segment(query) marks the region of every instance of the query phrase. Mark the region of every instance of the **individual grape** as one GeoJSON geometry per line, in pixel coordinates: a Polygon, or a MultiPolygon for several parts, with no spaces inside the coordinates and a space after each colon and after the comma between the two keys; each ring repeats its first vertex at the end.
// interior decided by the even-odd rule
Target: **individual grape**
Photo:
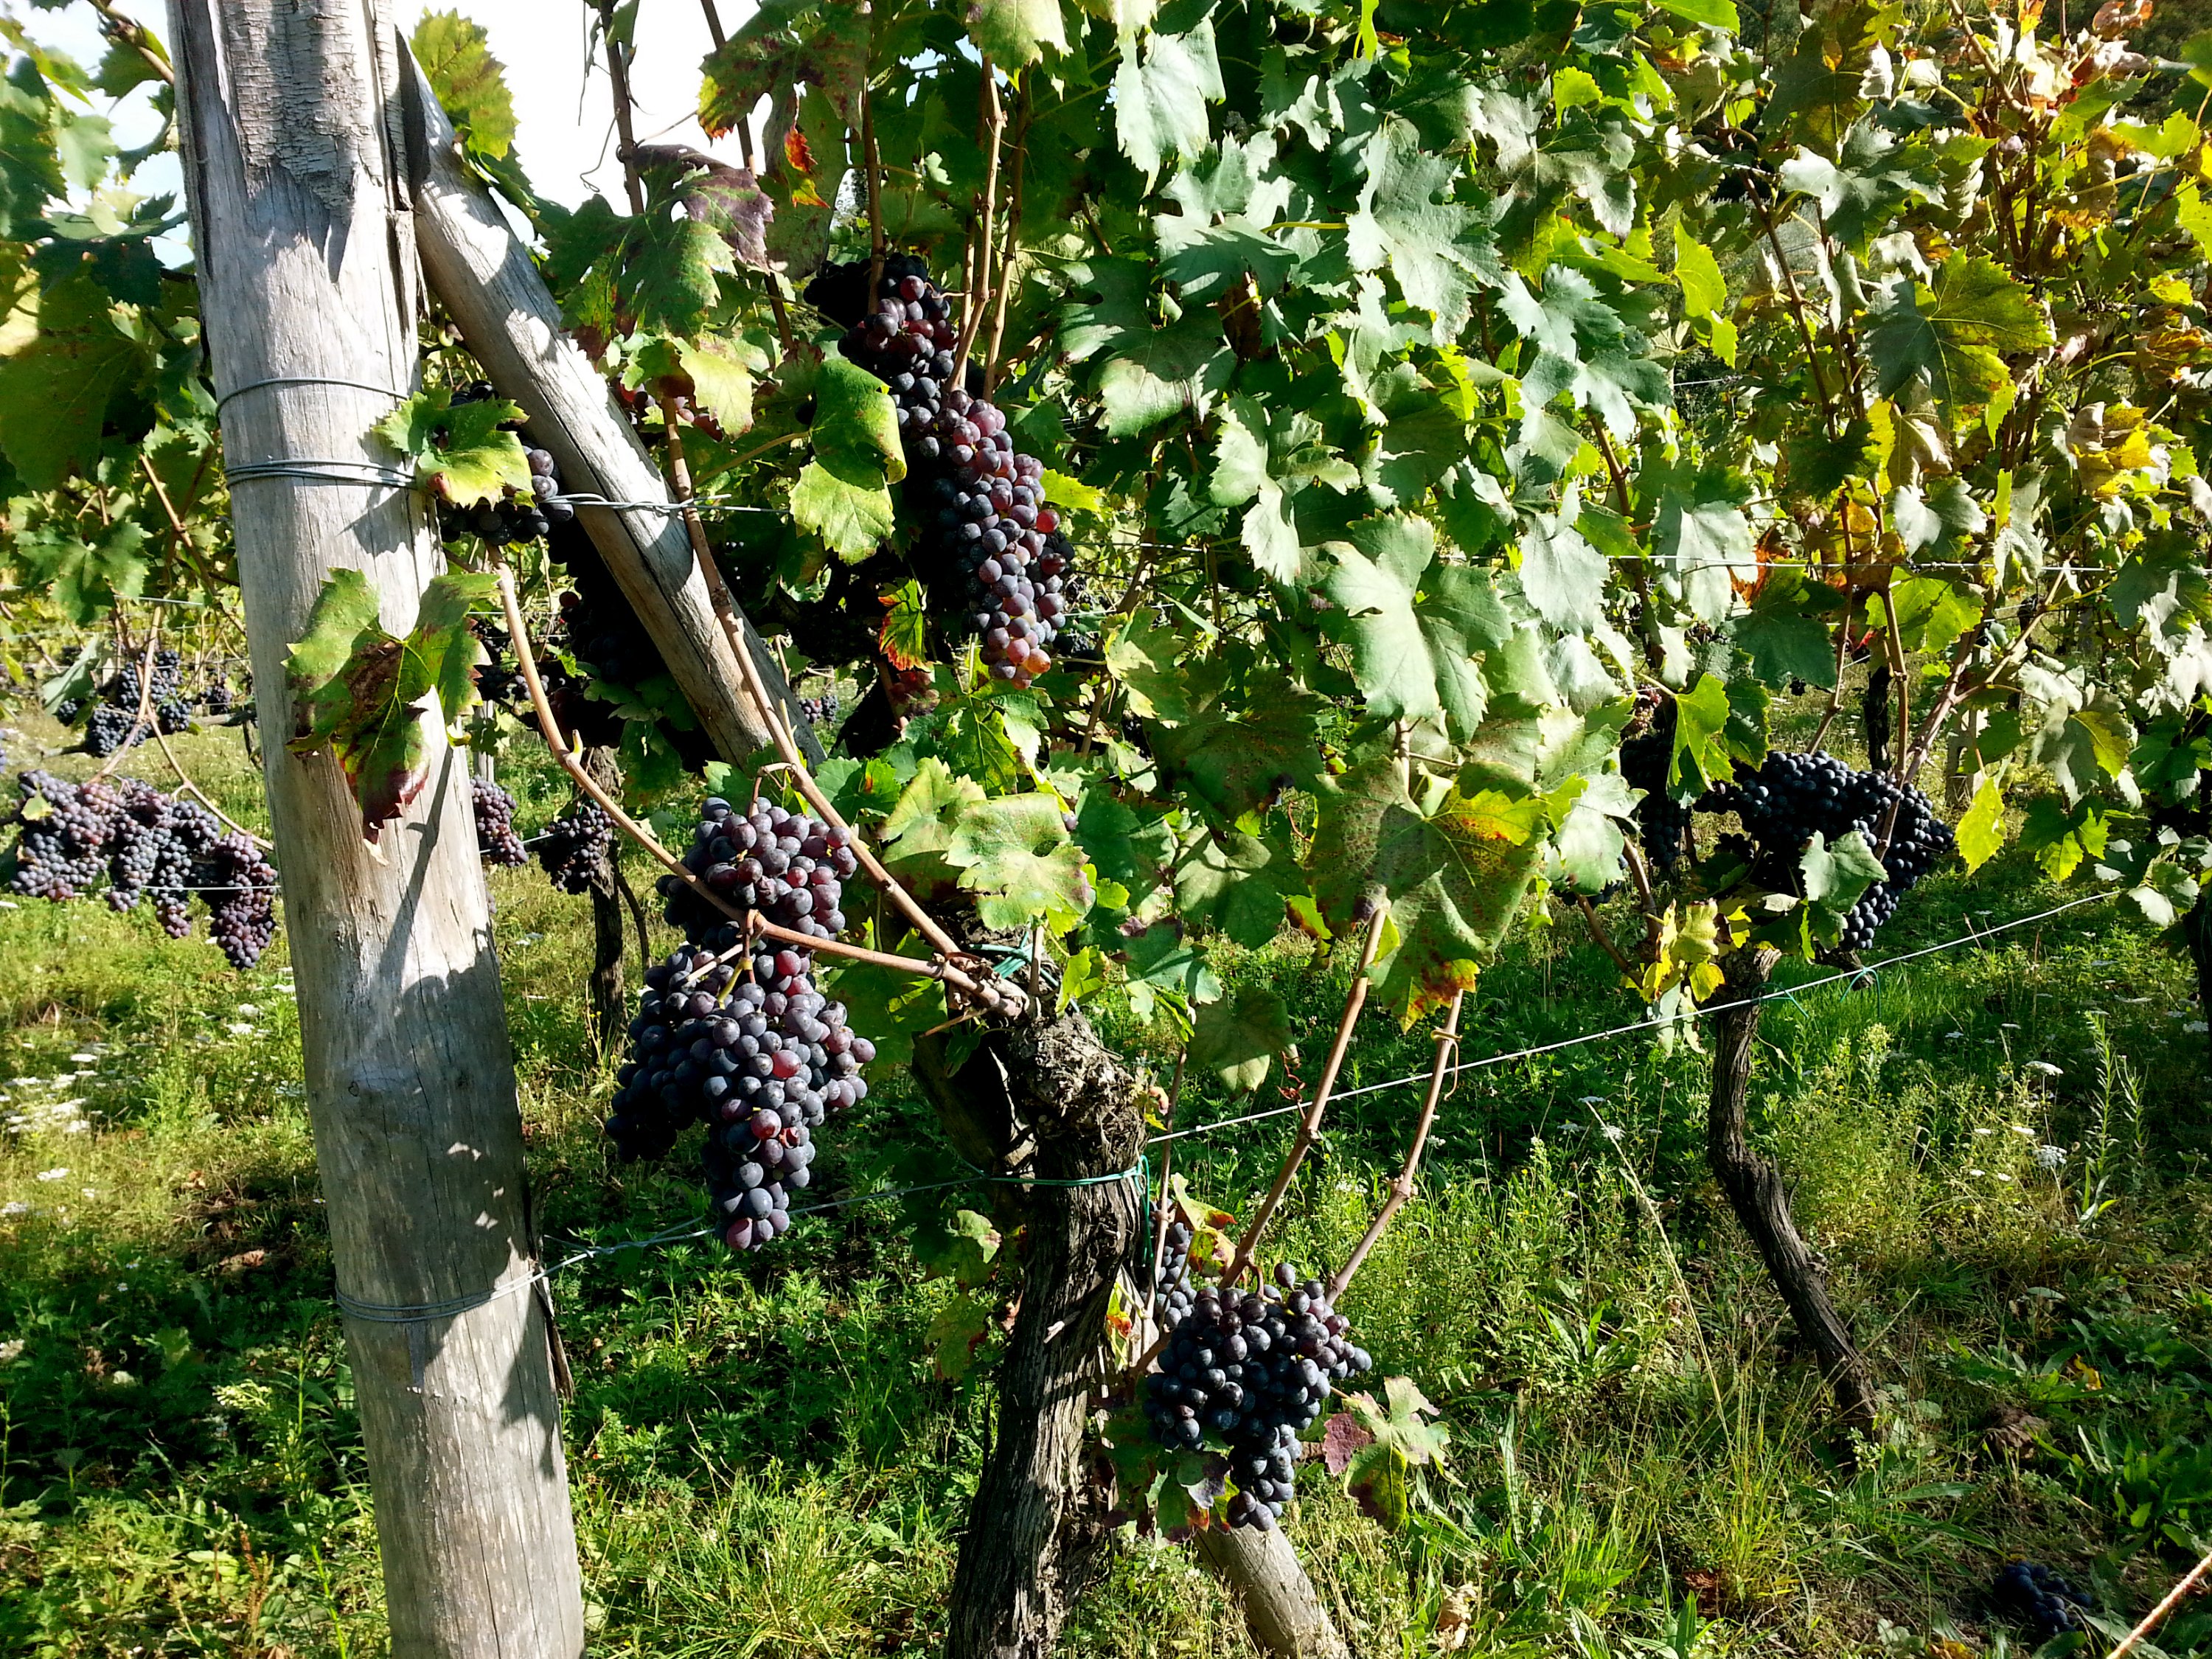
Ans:
{"type": "Polygon", "coordinates": [[[1157,1443],[1169,1450],[1196,1450],[1212,1436],[1228,1444],[1234,1490],[1226,1511],[1230,1524],[1272,1531],[1293,1492],[1297,1436],[1318,1417],[1335,1383],[1371,1368],[1370,1356],[1351,1342],[1346,1317],[1334,1310],[1319,1279],[1299,1281],[1294,1269],[1282,1263],[1273,1283],[1254,1293],[1207,1285],[1199,1290],[1163,1347],[1157,1371],[1146,1379],[1141,1404],[1157,1443]]]}
{"type": "Polygon", "coordinates": [[[568,812],[551,821],[541,833],[537,853],[540,863],[556,889],[575,896],[589,891],[606,871],[615,841],[615,823],[596,803],[587,798],[578,800],[568,812]]]}
{"type": "Polygon", "coordinates": [[[511,795],[496,783],[483,779],[471,779],[471,798],[477,849],[483,862],[496,867],[519,867],[528,862],[528,854],[512,823],[517,805],[511,795]]]}

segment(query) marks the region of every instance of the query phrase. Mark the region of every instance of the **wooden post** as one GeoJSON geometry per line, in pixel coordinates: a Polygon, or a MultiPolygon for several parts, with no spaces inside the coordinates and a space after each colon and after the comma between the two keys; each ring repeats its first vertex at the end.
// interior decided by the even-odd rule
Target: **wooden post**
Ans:
{"type": "MultiPolygon", "coordinates": [[[[499,393],[523,408],[534,438],[554,456],[565,489],[620,501],[668,502],[668,488],[600,374],[564,330],[558,307],[520,238],[460,159],[453,127],[410,59],[406,66],[416,232],[426,280],[499,393]]],[[[681,519],[659,507],[621,510],[582,507],[579,517],[720,755],[736,763],[771,744],[773,733],[749,695],[681,519]]],[[[811,763],[822,754],[773,654],[743,617],[738,623],[767,687],[811,763]]]]}
{"type": "Polygon", "coordinates": [[[170,0],[179,119],[194,229],[204,336],[222,392],[226,465],[296,461],[303,475],[240,477],[233,485],[233,517],[301,1024],[307,1091],[370,1474],[394,1655],[444,1659],[573,1659],[585,1651],[580,1587],[545,1322],[529,1284],[534,1256],[511,1050],[473,833],[467,761],[431,729],[428,784],[371,851],[340,768],[327,753],[298,758],[283,741],[296,726],[284,661],[330,572],[357,567],[378,591],[386,627],[404,634],[442,558],[422,501],[374,477],[398,458],[370,433],[413,384],[417,360],[414,256],[398,154],[402,54],[386,0],[170,0]]]}

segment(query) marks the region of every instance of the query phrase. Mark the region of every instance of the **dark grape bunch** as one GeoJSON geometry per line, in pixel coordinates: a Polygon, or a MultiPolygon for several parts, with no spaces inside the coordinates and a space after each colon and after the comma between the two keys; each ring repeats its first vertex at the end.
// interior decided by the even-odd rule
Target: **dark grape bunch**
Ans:
{"type": "Polygon", "coordinates": [[[1673,799],[1668,787],[1674,743],[1677,713],[1674,699],[1657,688],[1647,688],[1640,695],[1638,716],[1645,728],[1624,740],[1620,750],[1621,777],[1631,787],[1644,792],[1636,811],[1638,840],[1650,862],[1662,874],[1669,872],[1679,863],[1687,842],[1692,812],[1691,804],[1673,799]]]}
{"type": "Polygon", "coordinates": [[[635,687],[666,672],[665,661],[626,602],[617,605],[592,602],[578,591],[563,594],[560,602],[561,633],[570,653],[601,679],[626,687],[635,687]]]}
{"type": "Polygon", "coordinates": [[[1799,858],[1815,831],[1829,844],[1856,830],[1879,852],[1887,878],[1870,887],[1843,921],[1841,948],[1858,951],[1870,947],[1878,931],[1894,914],[1901,896],[1956,849],[1954,835],[1923,793],[1881,774],[1856,772],[1834,756],[1772,750],[1759,768],[1708,792],[1695,803],[1698,811],[1735,813],[1745,833],[1722,837],[1720,849],[1747,863],[1753,880],[1776,891],[1796,890],[1799,858]],[[1881,850],[1885,828],[1890,833],[1887,848],[1881,850]]]}
{"type": "MultiPolygon", "coordinates": [[[[771,923],[814,937],[832,938],[844,930],[841,884],[858,868],[850,830],[833,827],[759,799],[741,814],[723,799],[709,799],[682,863],[711,890],[740,911],[758,911],[771,923]]],[[[657,889],[666,901],[665,918],[694,944],[723,951],[737,941],[737,925],[672,874],[661,877],[657,889]]]]}
{"type": "Polygon", "coordinates": [[[788,1229],[789,1193],[809,1185],[813,1128],[866,1096],[860,1068],[874,1058],[873,1044],[850,1033],[844,1008],[816,991],[801,951],[765,949],[742,969],[696,945],[685,945],[649,971],[631,1034],[631,1057],[621,1069],[606,1132],[626,1158],[665,1156],[688,1124],[702,1121],[709,1127],[704,1162],[716,1220],[732,1249],[757,1248],[788,1229]]]}
{"type": "Polygon", "coordinates": [[[538,848],[538,861],[556,889],[574,896],[587,892],[606,871],[615,842],[615,823],[597,803],[586,798],[579,799],[568,812],[550,821],[542,832],[538,848]]]}
{"type": "Polygon", "coordinates": [[[137,780],[96,779],[77,786],[41,770],[25,773],[17,780],[23,800],[39,799],[46,809],[40,816],[22,816],[9,887],[17,894],[60,902],[100,890],[112,908],[123,912],[149,900],[163,930],[179,939],[190,933],[189,899],[197,894],[209,910],[210,935],[235,968],[252,967],[274,936],[276,872],[249,837],[225,831],[214,814],[192,799],[168,796],[137,780]]]}
{"type": "Polygon", "coordinates": [[[1226,1510],[1229,1524],[1273,1530],[1293,1491],[1297,1436],[1317,1418],[1335,1382],[1371,1368],[1371,1358],[1348,1340],[1348,1322],[1331,1307],[1320,1280],[1298,1281],[1295,1270],[1285,1263],[1277,1267],[1274,1285],[1240,1296],[1210,1285],[1200,1288],[1162,1351],[1158,1371],[1146,1379],[1143,1407],[1157,1442],[1169,1450],[1195,1450],[1210,1433],[1227,1442],[1231,1450],[1231,1473],[1237,1488],[1226,1510]]]}
{"type": "Polygon", "coordinates": [[[830,691],[818,696],[799,699],[799,711],[811,725],[818,728],[834,726],[842,711],[841,701],[836,692],[830,691]]]}
{"type": "Polygon", "coordinates": [[[227,715],[232,711],[235,699],[231,687],[224,681],[216,680],[210,683],[202,692],[199,701],[200,708],[210,715],[220,716],[227,715]]]}
{"type": "Polygon", "coordinates": [[[471,779],[471,797],[477,850],[484,863],[497,867],[518,868],[528,861],[528,854],[512,823],[517,805],[511,795],[496,783],[483,779],[471,779]]]}
{"type": "Polygon", "coordinates": [[[1993,1597],[2002,1613],[2023,1626],[2038,1646],[2066,1632],[2087,1628],[2080,1611],[2092,1605],[2087,1594],[2043,1565],[2018,1560],[2008,1563],[1996,1576],[1993,1597]]]}
{"type": "MultiPolygon", "coordinates": [[[[955,368],[950,307],[918,256],[891,255],[870,310],[849,328],[839,344],[843,355],[889,384],[897,412],[908,469],[903,491],[909,507],[917,510],[915,561],[941,601],[980,639],[982,660],[995,677],[1024,688],[1052,665],[1050,651],[1070,601],[1064,590],[1074,553],[1043,490],[1042,462],[1015,452],[1004,413],[988,399],[951,382],[955,368]]],[[[849,272],[832,272],[826,283],[808,290],[823,298],[849,284],[849,272]]]]}
{"type": "Polygon", "coordinates": [[[174,735],[191,728],[190,702],[181,691],[181,657],[173,649],[157,650],[152,663],[150,702],[154,718],[152,726],[140,720],[142,683],[140,661],[128,661],[100,687],[96,702],[74,698],[64,701],[56,710],[57,718],[65,726],[74,726],[86,713],[84,749],[95,757],[104,758],[125,747],[134,747],[150,740],[156,727],[162,735],[174,735]]]}

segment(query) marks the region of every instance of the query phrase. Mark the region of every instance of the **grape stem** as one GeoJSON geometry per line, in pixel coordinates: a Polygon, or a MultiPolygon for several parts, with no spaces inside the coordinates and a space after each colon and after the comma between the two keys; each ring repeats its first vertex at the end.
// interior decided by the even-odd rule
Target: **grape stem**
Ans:
{"type": "Polygon", "coordinates": [[[635,819],[593,779],[562,736],[536,668],[535,654],[516,594],[512,570],[502,559],[495,557],[494,568],[506,621],[542,737],[575,787],[599,806],[619,829],[715,909],[760,937],[829,955],[887,968],[938,981],[964,995],[991,1006],[994,988],[981,986],[954,962],[908,957],[805,933],[769,923],[755,913],[732,907],[705,884],[635,819]]]}
{"type": "Polygon", "coordinates": [[[1449,1060],[1459,1043],[1458,1029],[1465,992],[1455,992],[1444,1025],[1436,1032],[1436,1055],[1425,1101],[1413,1133],[1402,1167],[1389,1186],[1388,1194],[1367,1230],[1328,1285],[1328,1295],[1332,1304],[1339,1302],[1357,1273],[1397,1212],[1412,1197],[1418,1172],[1442,1095],[1449,1060]]]}
{"type": "Polygon", "coordinates": [[[1577,902],[1593,939],[1613,962],[1622,973],[1632,981],[1637,978],[1635,967],[1614,942],[1601,921],[1588,896],[1577,896],[1577,902]]]}
{"type": "MultiPolygon", "coordinates": [[[[1250,1265],[1264,1232],[1308,1152],[1317,1139],[1320,1126],[1369,989],[1369,973],[1379,951],[1382,933],[1389,914],[1387,902],[1378,902],[1368,922],[1361,957],[1323,1073],[1295,1139],[1261,1206],[1242,1233],[1235,1257],[1220,1279],[1224,1286],[1234,1285],[1250,1265]]],[[[1131,1368],[1137,1374],[1147,1369],[1165,1345],[1167,1334],[1159,1334],[1131,1368]]]]}
{"type": "Polygon", "coordinates": [[[964,386],[966,365],[990,302],[994,246],[995,216],[1005,123],[993,62],[987,54],[981,58],[981,121],[988,140],[986,174],[980,209],[980,225],[975,234],[975,253],[965,301],[965,315],[953,349],[954,366],[950,385],[964,386]]]}

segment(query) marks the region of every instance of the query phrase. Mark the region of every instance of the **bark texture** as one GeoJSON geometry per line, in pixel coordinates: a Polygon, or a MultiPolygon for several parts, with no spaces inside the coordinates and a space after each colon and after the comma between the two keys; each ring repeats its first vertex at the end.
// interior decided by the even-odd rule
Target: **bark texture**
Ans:
{"type": "Polygon", "coordinates": [[[394,1654],[452,1659],[571,1659],[585,1650],[581,1597],[543,1303],[523,1290],[533,1265],[520,1115],[486,892],[474,842],[469,763],[427,721],[428,782],[370,853],[341,769],[329,753],[295,757],[283,740],[298,727],[284,662],[331,571],[361,568],[380,597],[384,626],[404,635],[442,557],[422,501],[387,483],[331,480],[398,462],[371,429],[414,385],[417,304],[397,112],[402,52],[386,0],[171,0],[178,110],[207,345],[219,392],[227,464],[305,463],[311,476],[238,477],[231,502],[270,805],[298,989],[307,1092],[370,1476],[394,1654]]]}
{"type": "MultiPolygon", "coordinates": [[[[971,1510],[954,1583],[948,1652],[952,1659],[1041,1659],[1052,1652],[1069,1603],[1103,1536],[1103,1517],[1087,1512],[1082,1459],[1090,1389],[1097,1377],[1110,1290],[1140,1231],[1140,1194],[1134,1179],[1092,1185],[1032,1187],[1023,1198],[1023,1277],[1019,1314],[997,1377],[1000,1404],[994,1439],[971,1510]]],[[[1023,1175],[1060,1182],[1116,1173],[1136,1163],[1143,1133],[1134,1082],[1077,1012],[1054,1021],[994,1034],[957,1073],[948,1073],[940,1044],[921,1044],[915,1068],[963,1151],[992,1149],[985,1168],[1014,1151],[1023,1175]]]]}
{"type": "MultiPolygon", "coordinates": [[[[1707,1145],[1709,1165],[1790,1310],[1801,1338],[1812,1348],[1833,1392],[1844,1427],[1869,1435],[1875,1431],[1875,1405],[1869,1369],[1828,1293],[1824,1270],[1796,1227],[1786,1188],[1776,1166],[1750,1146],[1747,1119],[1748,1088],[1760,1003],[1717,1013],[1707,1145]]],[[[1730,957],[1721,1000],[1732,1002],[1762,993],[1778,956],[1771,950],[1752,946],[1730,957]]]]}

